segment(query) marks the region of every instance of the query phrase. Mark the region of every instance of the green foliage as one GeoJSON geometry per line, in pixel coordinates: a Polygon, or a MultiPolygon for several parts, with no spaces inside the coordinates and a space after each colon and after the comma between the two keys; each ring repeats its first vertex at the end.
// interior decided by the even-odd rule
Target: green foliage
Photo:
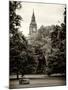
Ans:
{"type": "MultiPolygon", "coordinates": [[[[49,72],[52,73],[62,73],[66,74],[66,24],[64,21],[64,24],[62,22],[61,26],[56,26],[54,30],[51,34],[51,40],[52,44],[51,42],[52,48],[52,50],[50,51],[52,51],[50,56],[49,57],[48,62],[49,60],[48,64],[49,72]]],[[[65,21],[66,16],[66,15],[64,15],[64,20],[65,22],[66,20],[65,21]]],[[[66,11],[65,10],[65,12],[66,12],[66,11]]]]}
{"type": "Polygon", "coordinates": [[[9,29],[10,33],[14,34],[19,28],[20,24],[21,19],[22,20],[21,16],[20,16],[16,14],[16,10],[21,8],[21,6],[20,2],[14,1],[9,1],[9,22],[10,20],[9,25],[9,27],[10,31],[9,29]]]}
{"type": "Polygon", "coordinates": [[[20,2],[16,1],[18,2],[14,1],[10,1],[9,4],[9,10],[10,10],[9,14],[9,18],[10,24],[9,22],[10,26],[9,24],[10,28],[9,27],[10,31],[10,34],[9,32],[10,36],[10,75],[12,73],[16,73],[18,77],[18,74],[22,72],[23,71],[24,72],[23,68],[27,61],[27,56],[26,58],[27,54],[27,42],[24,36],[25,35],[21,35],[23,34],[19,31],[20,21],[22,20],[21,16],[17,15],[16,14],[16,9],[20,9],[21,7],[21,6],[20,2]]]}
{"type": "Polygon", "coordinates": [[[21,75],[32,73],[34,73],[36,65],[36,63],[34,59],[33,55],[29,50],[29,49],[27,41],[24,36],[19,30],[20,25],[20,21],[22,20],[21,16],[20,16],[16,14],[16,10],[21,8],[21,6],[20,2],[16,1],[11,1],[9,2],[9,6],[10,14],[9,12],[10,26],[10,74],[14,73],[17,74],[17,78],[18,78],[18,74],[23,74],[21,75]]]}

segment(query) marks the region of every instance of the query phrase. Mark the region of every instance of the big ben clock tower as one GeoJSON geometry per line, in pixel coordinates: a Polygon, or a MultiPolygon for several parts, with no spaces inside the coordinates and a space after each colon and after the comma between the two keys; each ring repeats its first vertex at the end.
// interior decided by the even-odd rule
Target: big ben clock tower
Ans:
{"type": "Polygon", "coordinates": [[[33,13],[31,21],[29,28],[29,35],[32,35],[36,33],[37,31],[37,25],[35,19],[34,11],[33,9],[33,13]]]}

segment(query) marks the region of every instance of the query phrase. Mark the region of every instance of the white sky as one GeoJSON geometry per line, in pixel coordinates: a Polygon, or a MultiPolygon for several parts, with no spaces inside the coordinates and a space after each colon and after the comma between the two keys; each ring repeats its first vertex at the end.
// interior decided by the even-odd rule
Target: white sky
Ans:
{"type": "Polygon", "coordinates": [[[28,36],[29,32],[29,27],[31,20],[31,19],[33,12],[33,8],[34,10],[35,17],[36,21],[38,30],[39,29],[41,25],[47,26],[50,25],[54,25],[62,23],[64,18],[63,19],[63,14],[65,6],[66,5],[55,4],[51,4],[37,3],[32,3],[22,2],[22,8],[18,10],[17,9],[17,14],[21,15],[21,16],[23,19],[22,23],[21,21],[21,26],[20,30],[24,32],[22,33],[26,36],[28,36]]]}

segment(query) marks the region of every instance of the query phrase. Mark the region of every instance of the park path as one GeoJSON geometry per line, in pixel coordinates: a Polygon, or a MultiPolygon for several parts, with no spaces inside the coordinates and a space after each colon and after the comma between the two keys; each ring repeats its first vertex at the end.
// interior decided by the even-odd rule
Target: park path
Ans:
{"type": "MultiPolygon", "coordinates": [[[[24,78],[46,78],[44,77],[48,75],[24,75],[24,78]]],[[[16,79],[16,75],[12,75],[8,77],[10,77],[10,79],[16,79]]],[[[21,75],[19,75],[19,78],[21,78],[21,75]]]]}
{"type": "MultiPolygon", "coordinates": [[[[23,77],[28,78],[29,78],[29,82],[31,83],[25,85],[21,85],[19,84],[19,80],[15,80],[11,79],[9,83],[10,83],[9,86],[11,88],[28,88],[36,87],[40,87],[44,86],[42,87],[55,86],[61,86],[66,85],[66,82],[65,77],[63,77],[56,75],[58,76],[53,76],[49,77],[46,75],[26,75],[23,77]]],[[[16,76],[15,75],[15,77],[16,77],[16,76]]],[[[12,78],[12,77],[11,76],[11,78],[12,78]]]]}
{"type": "MultiPolygon", "coordinates": [[[[39,75],[41,74],[38,74],[34,75],[24,75],[24,78],[30,78],[28,79],[34,78],[39,79],[37,78],[41,79],[44,78],[48,78],[48,75],[44,74],[39,75]]],[[[53,74],[50,76],[56,77],[60,77],[62,75],[60,74],[53,74]]],[[[16,75],[12,75],[8,77],[11,79],[16,79],[17,78],[16,75]]],[[[19,78],[21,78],[21,75],[19,75],[19,78]]]]}

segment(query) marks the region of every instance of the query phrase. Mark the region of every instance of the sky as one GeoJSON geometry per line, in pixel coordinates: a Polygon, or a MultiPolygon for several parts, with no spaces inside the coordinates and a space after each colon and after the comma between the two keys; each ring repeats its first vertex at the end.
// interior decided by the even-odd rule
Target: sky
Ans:
{"type": "Polygon", "coordinates": [[[36,3],[22,2],[22,8],[16,11],[16,12],[19,16],[20,14],[23,19],[21,22],[20,32],[21,31],[23,31],[23,34],[27,37],[29,33],[29,27],[31,20],[32,15],[33,13],[33,9],[34,11],[35,17],[37,25],[37,29],[39,29],[41,25],[47,26],[52,25],[56,25],[56,24],[60,25],[63,21],[64,20],[63,16],[65,5],[61,4],[50,4],[40,3],[36,3]]]}

